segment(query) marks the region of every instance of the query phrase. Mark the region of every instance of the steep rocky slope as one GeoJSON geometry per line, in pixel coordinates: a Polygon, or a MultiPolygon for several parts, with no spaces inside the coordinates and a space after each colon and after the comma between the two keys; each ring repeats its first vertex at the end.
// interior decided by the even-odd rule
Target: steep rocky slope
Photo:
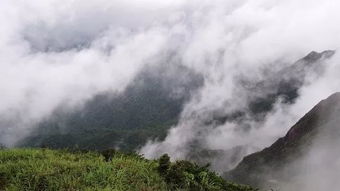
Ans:
{"type": "MultiPolygon", "coordinates": [[[[293,174],[289,173],[294,171],[292,164],[309,153],[313,155],[314,150],[310,150],[316,147],[322,148],[323,152],[327,148],[333,147],[339,143],[340,135],[339,117],[340,115],[340,93],[335,93],[318,104],[297,122],[288,132],[285,136],[279,139],[269,147],[261,151],[245,157],[244,158],[235,169],[225,174],[226,177],[231,178],[238,182],[247,183],[254,185],[267,185],[272,183],[270,182],[289,180],[293,174]]],[[[333,158],[333,162],[338,159],[333,158]]],[[[295,172],[294,175],[299,176],[295,172]]]]}

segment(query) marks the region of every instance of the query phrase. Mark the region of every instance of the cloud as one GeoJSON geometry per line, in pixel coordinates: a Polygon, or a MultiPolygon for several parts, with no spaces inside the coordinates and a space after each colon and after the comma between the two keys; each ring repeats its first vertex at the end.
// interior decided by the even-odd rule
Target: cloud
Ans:
{"type": "MultiPolygon", "coordinates": [[[[261,0],[259,1],[243,1],[226,11],[223,6],[230,2],[211,2],[208,10],[203,13],[198,10],[193,20],[197,19],[201,21],[195,25],[190,40],[184,50],[184,63],[201,72],[205,77],[205,85],[197,95],[184,108],[179,124],[170,130],[167,137],[164,141],[151,141],[140,151],[149,157],[155,157],[162,153],[168,153],[175,158],[185,158],[193,147],[201,147],[205,149],[220,149],[227,150],[240,145],[253,145],[249,153],[270,145],[274,140],[281,136],[318,101],[333,92],[339,91],[338,78],[329,78],[330,73],[323,74],[320,79],[316,79],[314,74],[307,74],[305,84],[299,92],[299,97],[293,104],[277,101],[272,111],[259,121],[256,117],[247,115],[238,122],[226,122],[222,124],[214,125],[205,123],[216,111],[220,115],[229,115],[239,110],[243,110],[254,97],[270,94],[274,87],[275,81],[265,89],[259,92],[243,91],[244,87],[234,79],[241,75],[255,82],[268,77],[267,73],[273,73],[291,64],[312,50],[321,51],[329,49],[338,49],[340,40],[337,34],[340,28],[335,24],[340,21],[336,10],[340,4],[333,1],[271,1],[261,0]],[[321,92],[314,87],[318,84],[325,91],[321,92]]],[[[327,61],[322,64],[330,70],[338,60],[336,56],[331,62],[327,61]]]]}
{"type": "Polygon", "coordinates": [[[260,81],[304,56],[312,50],[319,51],[338,48],[340,41],[339,11],[340,3],[332,0],[231,0],[227,1],[221,0],[165,0],[161,1],[151,0],[112,1],[104,0],[69,1],[45,0],[19,1],[3,0],[0,9],[0,82],[0,133],[0,142],[12,145],[17,140],[29,133],[29,127],[34,123],[49,115],[59,105],[78,105],[102,91],[121,91],[145,65],[152,63],[165,64],[159,60],[170,54],[175,54],[181,63],[204,77],[204,86],[184,108],[178,125],[172,128],[164,141],[151,141],[140,151],[150,158],[167,151],[175,158],[185,158],[192,145],[202,148],[227,150],[240,145],[253,145],[248,152],[263,148],[285,132],[300,117],[322,98],[331,93],[339,90],[337,72],[338,55],[327,63],[327,71],[319,79],[307,76],[307,81],[299,92],[299,97],[293,104],[277,101],[270,113],[258,120],[248,112],[236,122],[224,122],[220,124],[204,123],[212,119],[230,115],[239,110],[244,111],[250,101],[254,98],[270,93],[273,87],[269,84],[265,90],[256,92],[247,90],[239,79],[241,75],[248,81],[260,81]]]}
{"type": "Polygon", "coordinates": [[[37,1],[17,3],[10,1],[5,1],[1,7],[2,21],[0,51],[0,92],[0,114],[4,122],[1,124],[2,135],[8,137],[0,140],[12,145],[16,140],[24,135],[31,124],[46,116],[58,106],[62,104],[67,105],[78,104],[96,94],[102,91],[120,91],[124,88],[143,65],[154,62],[156,58],[162,55],[168,40],[167,30],[157,24],[153,27],[148,27],[151,23],[149,16],[143,14],[152,9],[162,8],[165,3],[156,3],[154,7],[142,6],[140,1],[141,11],[140,16],[128,17],[129,13],[135,8],[119,2],[103,2],[98,4],[91,0],[85,3],[78,1],[66,2],[52,1],[37,1]],[[133,22],[140,23],[142,27],[136,26],[133,22]],[[127,22],[123,22],[124,18],[129,18],[127,22]],[[108,3],[112,8],[108,10],[108,3]]]}

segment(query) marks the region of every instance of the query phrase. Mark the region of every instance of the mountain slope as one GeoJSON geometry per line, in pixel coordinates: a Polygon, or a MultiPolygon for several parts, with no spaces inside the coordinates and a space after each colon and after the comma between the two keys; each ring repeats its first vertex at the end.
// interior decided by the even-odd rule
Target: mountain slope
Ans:
{"type": "Polygon", "coordinates": [[[293,171],[291,164],[297,161],[310,152],[313,154],[312,148],[318,147],[329,148],[338,144],[340,139],[340,132],[338,116],[340,116],[340,93],[335,93],[318,104],[297,122],[288,132],[285,136],[279,139],[269,147],[259,152],[247,156],[241,161],[237,167],[225,175],[225,177],[230,178],[238,182],[246,183],[254,185],[266,185],[270,184],[270,181],[282,181],[282,179],[290,179],[291,174],[286,177],[281,172],[293,171]]]}
{"type": "MultiPolygon", "coordinates": [[[[314,51],[292,64],[285,67],[274,69],[276,65],[271,67],[265,67],[262,72],[260,80],[256,76],[254,80],[251,76],[237,76],[237,80],[236,92],[238,92],[238,97],[246,102],[245,107],[241,106],[228,113],[223,113],[223,108],[231,107],[227,104],[222,106],[221,111],[212,111],[206,115],[202,116],[203,120],[197,119],[198,127],[203,123],[204,125],[203,133],[208,127],[214,128],[229,122],[236,123],[238,127],[238,131],[243,131],[247,134],[251,126],[249,120],[261,123],[265,118],[267,114],[271,112],[275,104],[279,100],[285,104],[294,104],[299,95],[300,88],[306,83],[306,79],[312,76],[316,78],[322,76],[327,63],[327,59],[330,59],[336,52],[331,50],[327,50],[319,53],[314,51]]],[[[222,173],[235,167],[245,154],[249,154],[248,150],[253,149],[251,145],[238,145],[234,148],[223,150],[215,150],[207,149],[204,141],[196,140],[203,136],[198,134],[196,139],[188,146],[189,153],[185,159],[197,162],[202,164],[211,163],[211,169],[222,173]]],[[[231,98],[230,102],[235,101],[231,98]]]]}
{"type": "MultiPolygon", "coordinates": [[[[50,116],[41,121],[28,136],[16,146],[60,148],[73,148],[98,149],[117,148],[130,151],[142,146],[149,139],[163,139],[166,135],[167,130],[178,123],[180,114],[186,102],[191,99],[191,95],[198,91],[204,84],[204,77],[179,64],[168,63],[160,66],[149,66],[143,69],[123,92],[119,93],[107,92],[97,95],[80,107],[71,109],[59,108],[50,116]]],[[[224,113],[223,108],[228,107],[228,103],[215,111],[209,111],[209,115],[205,115],[197,123],[202,126],[217,126],[230,121],[237,123],[246,130],[248,126],[246,118],[251,118],[258,121],[263,120],[266,114],[271,111],[275,102],[280,99],[289,104],[293,103],[298,96],[298,90],[304,83],[306,75],[312,73],[321,75],[324,65],[323,61],[332,57],[335,51],[325,51],[320,53],[312,52],[292,65],[285,67],[273,72],[263,72],[263,78],[255,80],[247,76],[241,76],[235,77],[238,84],[237,88],[241,96],[245,96],[246,106],[238,108],[234,113],[224,113]]],[[[209,152],[209,156],[200,157],[200,153],[206,153],[206,148],[198,144],[199,140],[192,143],[194,149],[186,159],[199,162],[212,161],[219,163],[221,157],[233,155],[228,151],[216,152],[209,152]],[[205,158],[201,160],[196,158],[205,158]]],[[[239,161],[238,155],[234,161],[239,161]]]]}
{"type": "Polygon", "coordinates": [[[332,50],[327,50],[319,53],[314,51],[292,64],[286,67],[280,68],[277,70],[267,68],[275,68],[275,66],[270,66],[262,71],[262,76],[260,80],[251,78],[244,76],[237,77],[240,84],[239,90],[243,95],[247,95],[248,105],[244,110],[237,111],[230,116],[225,116],[219,119],[229,120],[242,117],[245,112],[259,120],[263,119],[266,113],[272,110],[274,103],[279,99],[288,104],[294,103],[295,99],[299,96],[297,91],[304,85],[306,76],[311,75],[318,77],[323,74],[325,66],[324,61],[331,58],[336,52],[332,50]]]}
{"type": "Polygon", "coordinates": [[[116,94],[111,92],[103,93],[96,96],[87,102],[82,107],[71,110],[67,110],[62,108],[57,109],[52,115],[38,124],[34,131],[19,144],[19,146],[28,146],[39,147],[43,146],[53,148],[69,148],[76,147],[88,149],[96,149],[119,148],[123,150],[133,150],[142,145],[150,138],[160,138],[164,137],[168,129],[177,122],[180,113],[186,101],[189,100],[192,93],[202,86],[203,80],[200,75],[196,74],[184,66],[176,65],[165,65],[163,66],[151,66],[144,68],[128,87],[121,93],[116,94]]]}

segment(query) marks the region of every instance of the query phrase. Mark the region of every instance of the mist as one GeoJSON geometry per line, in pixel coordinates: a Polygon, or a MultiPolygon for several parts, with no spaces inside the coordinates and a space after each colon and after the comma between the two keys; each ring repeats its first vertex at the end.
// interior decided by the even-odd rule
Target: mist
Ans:
{"type": "Polygon", "coordinates": [[[47,116],[57,107],[63,106],[70,107],[80,104],[100,92],[107,91],[122,91],[140,69],[145,65],[164,55],[168,45],[168,31],[157,24],[153,27],[149,27],[153,18],[172,9],[164,6],[168,3],[153,3],[149,6],[137,1],[130,4],[119,2],[76,1],[39,1],[25,2],[1,1],[1,41],[0,45],[1,63],[0,87],[1,97],[0,111],[1,121],[1,142],[10,146],[30,132],[30,126],[47,116]],[[135,16],[130,16],[130,12],[134,12],[135,16]],[[136,8],[140,13],[134,11],[136,8]],[[150,14],[154,9],[155,13],[150,14]]]}
{"type": "MultiPolygon", "coordinates": [[[[242,147],[236,159],[231,160],[229,156],[223,156],[221,160],[213,160],[213,168],[221,173],[232,168],[246,155],[268,146],[279,137],[283,136],[292,125],[320,100],[340,90],[339,65],[340,58],[337,53],[330,58],[322,58],[318,61],[323,71],[308,70],[304,75],[296,98],[290,102],[279,96],[269,110],[257,116],[248,108],[255,98],[262,98],[274,93],[279,82],[274,80],[280,72],[313,51],[338,50],[340,42],[340,17],[339,13],[340,3],[332,0],[275,0],[217,0],[213,1],[175,0],[156,1],[152,0],[110,1],[106,0],[66,1],[47,0],[20,1],[2,0],[0,8],[0,100],[0,143],[11,146],[29,134],[36,123],[49,116],[58,107],[72,108],[80,105],[99,93],[109,91],[120,93],[144,67],[151,65],[169,64],[166,59],[170,55],[176,57],[177,63],[186,67],[203,77],[203,85],[184,107],[178,124],[170,129],[165,140],[151,140],[138,151],[149,158],[155,158],[166,152],[174,159],[188,159],[191,150],[217,150],[226,151],[242,147]],[[263,90],[246,86],[255,82],[266,82],[263,90]],[[235,120],[219,119],[236,115],[240,111],[244,114],[240,117],[235,117],[235,120]]],[[[282,80],[293,76],[283,73],[282,80]]]]}
{"type": "MultiPolygon", "coordinates": [[[[250,116],[246,106],[256,97],[264,97],[272,92],[276,82],[269,84],[267,89],[261,89],[257,92],[247,91],[237,79],[247,80],[252,82],[276,78],[264,73],[274,73],[294,63],[312,50],[321,51],[329,49],[338,49],[336,33],[330,34],[340,29],[334,28],[337,19],[336,12],[332,13],[332,8],[340,6],[326,1],[301,1],[297,2],[289,1],[278,1],[274,2],[264,1],[242,1],[235,5],[228,13],[221,9],[221,4],[213,3],[213,14],[210,18],[207,11],[203,20],[211,19],[208,25],[194,33],[195,38],[201,39],[202,44],[206,43],[210,48],[201,47],[196,43],[187,49],[184,59],[184,63],[195,63],[194,69],[201,70],[205,77],[205,85],[201,90],[186,106],[182,113],[180,123],[169,131],[167,138],[163,141],[151,141],[140,151],[148,157],[156,157],[163,153],[168,153],[175,159],[186,158],[191,150],[198,147],[210,150],[229,150],[239,146],[246,146],[246,151],[242,152],[242,156],[262,149],[280,137],[304,114],[321,99],[339,90],[338,79],[330,80],[327,73],[319,74],[317,78],[312,72],[308,72],[303,86],[298,91],[299,97],[292,103],[288,104],[278,99],[272,110],[260,119],[256,116],[250,116]],[[245,110],[246,116],[241,121],[207,125],[206,121],[213,119],[214,115],[221,116],[230,115],[240,110],[245,110]],[[321,90],[316,90],[317,83],[321,90]]],[[[322,65],[326,68],[333,67],[332,63],[336,63],[338,59],[334,58],[330,61],[326,59],[322,65]]],[[[216,169],[226,169],[217,164],[216,169]]]]}

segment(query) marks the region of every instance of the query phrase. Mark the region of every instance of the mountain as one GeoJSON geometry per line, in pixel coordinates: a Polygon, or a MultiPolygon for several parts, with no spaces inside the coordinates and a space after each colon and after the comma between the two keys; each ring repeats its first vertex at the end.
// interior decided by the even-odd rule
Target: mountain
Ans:
{"type": "Polygon", "coordinates": [[[246,107],[227,115],[221,115],[212,120],[218,123],[224,123],[227,121],[234,121],[248,115],[258,120],[262,120],[269,111],[271,111],[275,103],[278,99],[282,99],[283,102],[289,104],[293,103],[298,96],[298,90],[305,84],[307,75],[314,75],[316,78],[323,74],[325,67],[324,61],[331,58],[336,52],[332,50],[327,50],[320,53],[313,51],[307,55],[292,64],[282,68],[274,69],[278,66],[273,65],[269,65],[261,71],[261,79],[254,79],[245,75],[237,76],[236,79],[239,85],[237,86],[240,96],[247,96],[245,99],[248,103],[246,107]]]}
{"type": "MultiPolygon", "coordinates": [[[[103,92],[88,100],[84,105],[69,109],[61,106],[35,126],[29,135],[18,143],[17,146],[60,148],[78,148],[100,150],[110,148],[116,148],[127,151],[134,150],[145,144],[148,139],[163,139],[170,127],[177,124],[184,106],[191,98],[205,83],[203,76],[180,64],[172,62],[159,65],[149,65],[141,71],[123,92],[103,92]]],[[[207,126],[217,126],[231,121],[239,124],[247,130],[247,123],[242,120],[251,118],[259,121],[263,120],[266,114],[271,111],[275,102],[280,99],[289,104],[293,103],[298,96],[298,89],[304,85],[306,74],[315,73],[317,77],[322,74],[324,66],[323,61],[332,57],[335,51],[325,51],[320,53],[313,52],[289,66],[273,71],[262,71],[263,78],[255,80],[248,76],[240,75],[235,77],[239,94],[245,97],[247,104],[232,113],[226,113],[220,112],[223,108],[212,111],[205,115],[198,125],[207,126]]],[[[225,163],[220,158],[225,156],[234,161],[239,161],[247,148],[217,152],[207,149],[199,140],[192,143],[193,149],[185,159],[200,162],[207,162],[221,163],[212,168],[217,169],[225,163]]],[[[269,65],[267,68],[274,68],[269,65]]]]}
{"type": "MultiPolygon", "coordinates": [[[[305,167],[308,160],[306,159],[299,161],[302,158],[308,154],[312,155],[317,155],[321,150],[323,154],[326,154],[324,160],[330,155],[334,164],[339,159],[338,156],[334,157],[334,150],[336,153],[336,149],[340,142],[340,130],[339,126],[340,122],[339,118],[340,114],[340,93],[336,93],[319,103],[299,120],[288,132],[284,137],[280,138],[273,144],[269,147],[245,157],[242,160],[235,169],[225,174],[225,178],[230,178],[241,183],[247,183],[253,185],[270,185],[274,182],[289,182],[298,177],[307,176],[301,172],[306,171],[306,168],[297,173],[296,168],[305,167]]],[[[318,169],[315,161],[313,161],[312,168],[318,169]]],[[[318,173],[311,170],[307,173],[318,173]]],[[[327,166],[325,163],[321,166],[327,166]]],[[[319,161],[318,162],[323,163],[323,161],[319,161]]]]}
{"type": "Polygon", "coordinates": [[[0,149],[0,190],[32,190],[36,191],[75,190],[97,190],[134,191],[168,191],[172,190],[193,191],[257,191],[249,186],[240,185],[228,182],[224,180],[219,176],[204,167],[200,167],[187,161],[178,161],[170,164],[168,156],[164,156],[158,160],[148,160],[136,154],[126,154],[111,150],[100,153],[96,152],[83,151],[50,150],[48,149],[0,149]]]}
{"type": "Polygon", "coordinates": [[[179,115],[185,103],[198,88],[202,86],[203,82],[202,77],[189,69],[183,66],[175,64],[165,64],[160,66],[155,66],[151,65],[143,69],[123,92],[119,93],[110,92],[106,92],[99,94],[80,107],[72,109],[58,108],[53,114],[37,124],[32,133],[18,144],[18,146],[59,148],[72,148],[76,147],[86,149],[96,149],[119,148],[126,151],[130,151],[145,144],[146,140],[150,138],[157,138],[161,139],[165,136],[168,129],[173,125],[177,123],[179,115]]]}
{"type": "MultiPolygon", "coordinates": [[[[198,127],[203,125],[204,129],[202,131],[207,131],[207,128],[215,128],[228,122],[234,123],[238,125],[238,130],[246,133],[250,130],[249,120],[261,123],[265,118],[267,114],[271,112],[274,106],[279,100],[287,105],[294,104],[299,95],[299,89],[309,82],[305,79],[311,76],[315,78],[322,76],[328,60],[336,53],[330,49],[322,52],[317,52],[313,51],[304,57],[293,63],[284,67],[279,67],[276,65],[268,65],[262,70],[260,79],[245,75],[235,76],[237,97],[247,103],[237,108],[231,112],[227,113],[223,113],[223,109],[231,106],[227,105],[235,100],[229,99],[226,104],[221,106],[220,110],[213,111],[202,117],[203,121],[196,121],[198,127]]],[[[185,159],[202,164],[210,163],[212,169],[217,172],[222,173],[235,167],[250,150],[258,149],[250,145],[239,145],[234,148],[223,150],[213,150],[205,147],[205,142],[197,139],[203,136],[199,135],[188,146],[189,151],[185,159]]]]}

